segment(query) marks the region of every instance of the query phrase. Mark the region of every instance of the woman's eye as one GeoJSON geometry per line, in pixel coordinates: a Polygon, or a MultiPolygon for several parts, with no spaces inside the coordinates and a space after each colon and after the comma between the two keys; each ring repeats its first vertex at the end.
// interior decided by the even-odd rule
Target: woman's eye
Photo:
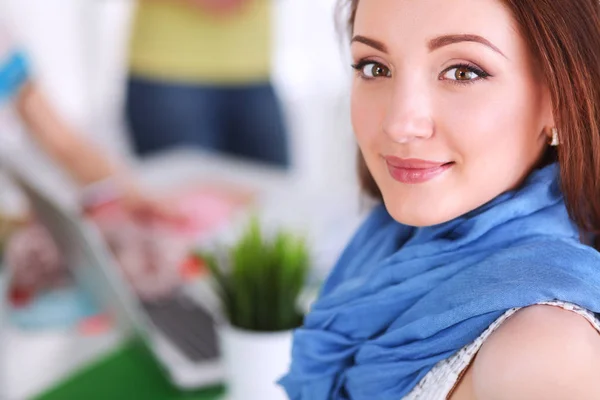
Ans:
{"type": "Polygon", "coordinates": [[[473,67],[465,65],[455,66],[448,69],[443,73],[442,79],[460,82],[467,82],[485,78],[489,75],[483,71],[473,67]]]}
{"type": "Polygon", "coordinates": [[[382,77],[391,77],[391,73],[390,69],[381,64],[373,62],[367,62],[357,65],[353,65],[353,68],[357,70],[365,78],[370,79],[382,77]]]}

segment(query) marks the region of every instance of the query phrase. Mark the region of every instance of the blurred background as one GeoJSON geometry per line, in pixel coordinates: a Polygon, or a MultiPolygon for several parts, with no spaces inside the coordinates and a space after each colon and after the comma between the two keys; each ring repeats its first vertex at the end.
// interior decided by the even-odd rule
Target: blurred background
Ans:
{"type": "MultiPolygon", "coordinates": [[[[130,37],[136,2],[132,0],[101,0],[93,1],[71,0],[2,0],[0,11],[8,16],[11,32],[27,50],[40,84],[62,115],[95,141],[111,151],[129,154],[130,149],[123,120],[130,37]]],[[[272,79],[282,103],[290,131],[293,168],[300,178],[315,185],[322,185],[328,180],[351,179],[355,176],[350,163],[354,162],[354,149],[348,117],[350,68],[347,47],[337,33],[335,23],[335,0],[277,0],[272,3],[272,79]]]]}
{"type": "MultiPolygon", "coordinates": [[[[67,231],[32,202],[31,195],[5,173],[0,176],[0,207],[4,253],[1,271],[3,295],[0,399],[57,398],[67,399],[230,398],[260,399],[283,398],[273,382],[286,370],[291,330],[301,324],[301,316],[361,218],[364,207],[355,176],[356,149],[350,124],[349,105],[350,61],[345,38],[336,31],[336,0],[139,0],[29,0],[0,0],[0,20],[11,37],[11,45],[26,54],[30,80],[43,95],[54,117],[37,117],[33,100],[0,103],[14,115],[0,118],[0,157],[8,170],[19,164],[18,174],[77,221],[91,222],[115,260],[90,272],[72,273],[77,264],[91,262],[79,249],[89,245],[80,231],[67,231]],[[173,229],[137,213],[148,204],[140,201],[128,209],[128,197],[107,182],[125,170],[152,200],[151,212],[174,211],[188,228],[173,229]],[[205,368],[213,356],[190,355],[177,337],[166,355],[155,340],[183,320],[196,322],[189,340],[218,346],[218,367],[205,368]],[[84,151],[50,150],[61,129],[50,135],[50,126],[67,127],[102,156],[80,166],[84,151]],[[241,261],[213,262],[199,253],[222,242],[227,254],[245,254],[241,261]],[[251,285],[254,291],[247,302],[258,316],[243,317],[231,302],[251,285]],[[214,314],[187,304],[187,313],[181,314],[181,292],[196,298],[194,305],[216,304],[214,314]],[[103,175],[94,174],[104,157],[124,167],[103,175]],[[231,291],[226,298],[204,293],[204,281],[231,291]],[[224,268],[239,285],[233,288],[214,278],[214,272],[224,268]],[[123,285],[107,279],[105,270],[117,269],[123,285]],[[292,297],[271,297],[265,302],[264,293],[292,293],[292,297]],[[237,265],[249,274],[239,277],[230,271],[237,265]],[[173,322],[156,317],[157,303],[160,315],[177,316],[173,322]],[[257,215],[260,234],[247,222],[257,215]],[[272,233],[287,228],[287,240],[272,233]],[[270,240],[281,241],[277,251],[271,248],[270,240]],[[131,313],[149,319],[141,325],[131,313]],[[82,204],[82,192],[94,204],[82,204]],[[155,382],[159,386],[143,388],[143,382],[155,382]],[[155,272],[171,264],[170,273],[155,272]],[[274,265],[267,278],[264,265],[274,265]],[[126,199],[115,208],[114,198],[126,199]],[[173,305],[173,291],[180,300],[173,305]]],[[[0,35],[0,66],[3,53],[0,35]]]]}

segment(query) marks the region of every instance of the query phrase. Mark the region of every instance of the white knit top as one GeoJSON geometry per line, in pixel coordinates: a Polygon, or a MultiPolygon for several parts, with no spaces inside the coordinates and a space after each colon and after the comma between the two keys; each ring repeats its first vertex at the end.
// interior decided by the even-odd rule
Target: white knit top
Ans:
{"type": "MultiPolygon", "coordinates": [[[[445,400],[451,392],[458,381],[462,373],[469,365],[485,341],[497,328],[520,308],[514,308],[509,310],[500,317],[494,322],[474,341],[464,347],[448,359],[438,362],[434,367],[417,385],[408,395],[403,398],[406,400],[445,400]]],[[[573,304],[558,301],[540,303],[538,304],[556,306],[574,312],[585,318],[600,332],[600,323],[594,314],[587,310],[573,304]]]]}

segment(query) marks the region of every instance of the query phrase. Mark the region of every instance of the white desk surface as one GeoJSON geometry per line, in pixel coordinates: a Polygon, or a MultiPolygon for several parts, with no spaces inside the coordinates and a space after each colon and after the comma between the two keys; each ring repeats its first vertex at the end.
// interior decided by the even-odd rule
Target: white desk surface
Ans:
{"type": "MultiPolygon", "coordinates": [[[[337,189],[329,187],[326,195],[297,178],[293,173],[287,173],[240,161],[212,156],[189,150],[177,150],[139,162],[137,166],[141,180],[158,193],[164,193],[171,188],[210,180],[245,185],[259,189],[258,205],[263,218],[287,226],[296,227],[310,233],[312,240],[316,247],[317,262],[328,267],[359,222],[357,190],[350,184],[335,185],[337,189]]],[[[0,400],[19,400],[26,399],[47,389],[78,369],[109,351],[117,348],[122,341],[121,335],[116,332],[90,337],[82,337],[72,332],[62,331],[24,334],[4,325],[2,329],[4,335],[0,350],[0,371],[4,376],[4,384],[0,384],[0,400]]]]}

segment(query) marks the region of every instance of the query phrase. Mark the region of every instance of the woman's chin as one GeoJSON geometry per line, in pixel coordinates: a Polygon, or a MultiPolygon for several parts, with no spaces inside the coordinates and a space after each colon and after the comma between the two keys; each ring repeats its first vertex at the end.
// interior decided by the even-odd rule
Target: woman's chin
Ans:
{"type": "Polygon", "coordinates": [[[422,202],[396,201],[384,201],[387,210],[394,220],[405,225],[417,227],[424,227],[438,225],[449,221],[458,217],[465,213],[460,210],[455,210],[439,202],[432,203],[426,201],[422,202]]]}

